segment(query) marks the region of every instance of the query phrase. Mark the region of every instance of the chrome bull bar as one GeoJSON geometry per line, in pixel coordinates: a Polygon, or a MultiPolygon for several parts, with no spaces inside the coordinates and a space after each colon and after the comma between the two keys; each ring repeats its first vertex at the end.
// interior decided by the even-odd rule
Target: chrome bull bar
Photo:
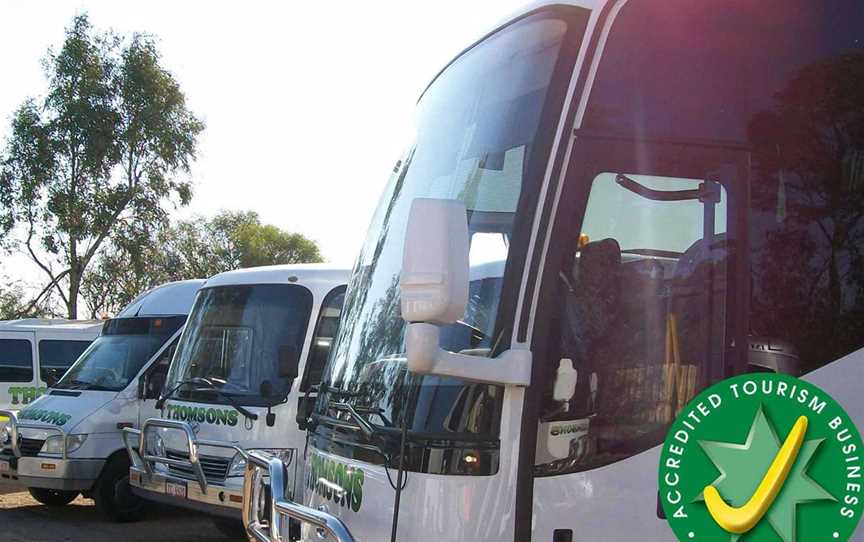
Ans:
{"type": "Polygon", "coordinates": [[[145,421],[140,431],[130,428],[123,428],[123,441],[134,467],[143,468],[148,475],[152,476],[154,472],[153,466],[157,463],[192,470],[203,494],[206,494],[208,485],[204,472],[199,460],[199,447],[208,447],[230,449],[238,453],[248,460],[248,453],[239,446],[221,441],[198,440],[191,426],[186,422],[174,420],[152,418],[145,421]],[[146,441],[149,430],[159,428],[180,431],[185,435],[189,458],[188,460],[176,459],[150,454],[146,446],[146,441]],[[129,437],[137,437],[137,451],[129,437]]]}
{"type": "Polygon", "coordinates": [[[10,449],[16,458],[22,458],[19,440],[19,429],[30,429],[52,433],[58,433],[63,439],[61,458],[67,460],[68,436],[60,427],[29,423],[21,423],[18,419],[16,412],[8,410],[0,410],[0,418],[4,417],[9,419],[3,425],[10,427],[10,435],[11,441],[8,446],[0,442],[0,450],[6,449],[10,449]]]}
{"type": "Polygon", "coordinates": [[[294,502],[286,498],[286,490],[287,474],[285,465],[281,460],[261,452],[248,452],[244,482],[243,517],[244,525],[250,538],[259,542],[285,542],[281,532],[286,523],[282,518],[291,518],[301,523],[310,524],[318,530],[320,535],[326,535],[339,542],[354,542],[354,538],[341,520],[333,515],[294,502]],[[270,498],[267,504],[265,476],[269,476],[270,486],[270,498]],[[269,511],[270,519],[265,522],[261,515],[261,511],[269,511]],[[266,505],[269,510],[262,510],[266,505]]]}

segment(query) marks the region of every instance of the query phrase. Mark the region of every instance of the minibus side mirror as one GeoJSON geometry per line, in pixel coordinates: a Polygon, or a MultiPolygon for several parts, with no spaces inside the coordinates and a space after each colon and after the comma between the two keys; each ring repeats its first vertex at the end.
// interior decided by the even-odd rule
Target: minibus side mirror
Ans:
{"type": "Polygon", "coordinates": [[[167,376],[166,371],[157,369],[144,376],[144,388],[143,399],[158,399],[165,384],[167,376]]]}
{"type": "Polygon", "coordinates": [[[292,345],[283,345],[279,347],[278,358],[278,374],[280,378],[295,379],[299,373],[299,367],[300,355],[297,348],[292,345]]]}
{"type": "Polygon", "coordinates": [[[464,316],[468,300],[469,262],[469,238],[467,209],[460,200],[419,198],[413,201],[407,224],[400,281],[401,309],[403,319],[408,322],[406,337],[407,368],[410,372],[450,377],[474,382],[523,386],[530,384],[531,354],[527,349],[510,349],[494,359],[445,351],[440,346],[440,326],[455,323],[464,316]]]}
{"type": "Polygon", "coordinates": [[[60,379],[60,373],[58,369],[51,368],[46,370],[43,372],[44,378],[45,383],[48,388],[54,387],[60,379]]]}

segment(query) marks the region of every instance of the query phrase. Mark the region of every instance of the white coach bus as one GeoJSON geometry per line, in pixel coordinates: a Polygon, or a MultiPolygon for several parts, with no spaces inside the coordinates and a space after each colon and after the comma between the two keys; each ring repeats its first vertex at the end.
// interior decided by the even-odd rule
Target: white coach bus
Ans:
{"type": "Polygon", "coordinates": [[[126,443],[132,460],[129,479],[134,493],[151,500],[211,513],[214,524],[228,534],[242,534],[241,510],[247,451],[264,450],[281,459],[291,470],[289,496],[300,490],[302,467],[298,458],[304,450],[306,421],[317,394],[324,365],[339,324],[349,270],[316,264],[268,266],[231,271],[212,276],[201,288],[178,347],[156,414],[137,430],[127,429],[126,443]]]}
{"type": "Polygon", "coordinates": [[[426,89],[417,106],[416,135],[388,184],[349,285],[344,315],[311,420],[303,498],[287,499],[279,458],[253,453],[247,473],[247,532],[256,539],[353,540],[516,541],[671,540],[673,535],[658,510],[656,477],[660,445],[677,412],[690,398],[715,381],[749,371],[799,372],[839,400],[859,426],[864,424],[864,185],[864,4],[859,0],[569,0],[535,3],[496,28],[453,60],[426,89]],[[465,293],[470,267],[489,255],[495,238],[504,278],[482,292],[465,293]],[[485,297],[482,326],[468,310],[477,295],[485,297]]]}
{"type": "Polygon", "coordinates": [[[0,409],[18,410],[34,401],[46,391],[47,387],[56,383],[81,354],[99,335],[103,322],[90,320],[40,319],[20,319],[0,322],[0,409]]]}
{"type": "Polygon", "coordinates": [[[102,323],[102,334],[88,346],[62,378],[45,393],[19,411],[8,410],[0,412],[7,420],[0,428],[0,483],[28,490],[36,500],[49,506],[64,506],[80,495],[94,499],[98,509],[111,520],[130,521],[140,517],[145,503],[130,493],[128,482],[129,459],[122,439],[122,429],[136,426],[156,414],[155,404],[164,383],[170,362],[197,291],[204,280],[188,280],[164,284],[141,294],[115,317],[102,323]]]}

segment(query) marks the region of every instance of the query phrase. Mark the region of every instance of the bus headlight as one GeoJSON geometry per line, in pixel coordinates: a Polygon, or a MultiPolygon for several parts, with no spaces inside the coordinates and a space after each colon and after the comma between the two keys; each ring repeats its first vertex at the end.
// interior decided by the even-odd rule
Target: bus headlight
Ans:
{"type": "MultiPolygon", "coordinates": [[[[245,475],[246,463],[245,457],[241,454],[237,453],[232,460],[226,477],[241,477],[245,475]]],[[[293,458],[293,449],[255,449],[250,451],[261,452],[266,453],[281,460],[284,464],[290,464],[293,458]]]]}
{"type": "Polygon", "coordinates": [[[72,453],[78,450],[83,445],[87,438],[87,434],[79,434],[75,435],[67,435],[69,436],[55,435],[46,439],[41,449],[41,453],[54,454],[63,454],[64,438],[66,442],[66,453],[72,453]]]}
{"type": "Polygon", "coordinates": [[[4,421],[0,421],[0,447],[11,445],[11,428],[9,424],[4,421]]]}

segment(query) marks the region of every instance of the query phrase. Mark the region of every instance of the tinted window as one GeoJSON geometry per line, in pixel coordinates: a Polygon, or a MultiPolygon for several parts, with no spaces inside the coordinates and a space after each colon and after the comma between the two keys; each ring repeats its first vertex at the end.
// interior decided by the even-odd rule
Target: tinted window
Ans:
{"type": "Polygon", "coordinates": [[[165,343],[184,323],[186,316],[152,317],[118,318],[105,322],[102,335],[94,341],[54,387],[60,389],[119,391],[125,388],[138,374],[142,368],[165,343]]]}
{"type": "Polygon", "coordinates": [[[5,382],[29,382],[33,380],[33,371],[32,348],[31,344],[28,340],[8,339],[0,339],[0,381],[5,382]]]}
{"type": "Polygon", "coordinates": [[[309,350],[305,373],[300,391],[305,392],[318,385],[320,382],[324,367],[330,352],[332,344],[339,327],[339,323],[345,298],[346,286],[341,286],[331,291],[325,299],[321,307],[319,318],[309,350]]]}
{"type": "Polygon", "coordinates": [[[168,389],[178,388],[176,396],[186,399],[213,402],[228,401],[224,398],[228,393],[246,405],[264,404],[287,396],[293,382],[290,368],[284,365],[298,359],[306,336],[312,304],[312,293],[304,286],[283,284],[258,284],[225,286],[202,289],[198,295],[169,374],[168,389]],[[212,388],[180,384],[191,379],[206,379],[214,384],[212,388]]]}
{"type": "Polygon", "coordinates": [[[56,379],[62,376],[66,371],[87,348],[92,341],[50,340],[41,340],[39,343],[39,358],[40,374],[42,381],[48,381],[52,376],[56,379]]]}
{"type": "MultiPolygon", "coordinates": [[[[776,105],[775,94],[818,66],[840,65],[853,59],[844,59],[843,55],[861,56],[863,46],[861,41],[864,4],[858,0],[761,0],[641,0],[628,2],[615,21],[598,70],[585,120],[586,128],[649,138],[682,138],[712,141],[748,142],[751,124],[761,112],[770,110],[776,105]]],[[[849,81],[861,81],[852,63],[847,73],[849,81]]]]}
{"type": "Polygon", "coordinates": [[[763,347],[779,354],[774,361],[755,359],[756,363],[795,363],[804,373],[864,347],[864,147],[864,39],[864,4],[858,0],[767,0],[759,2],[719,0],[648,0],[628,3],[615,22],[592,93],[585,124],[591,130],[653,139],[666,138],[697,140],[709,145],[730,140],[748,149],[750,164],[749,238],[752,275],[749,325],[754,353],[763,347]]]}
{"type": "MultiPolygon", "coordinates": [[[[581,336],[568,351],[565,336],[561,341],[578,374],[575,395],[555,402],[550,386],[537,450],[544,474],[593,467],[622,459],[661,442],[666,431],[650,431],[652,425],[663,425],[693,393],[715,380],[739,371],[807,372],[864,347],[864,114],[864,85],[864,5],[859,1],[768,0],[761,2],[738,0],[647,0],[627,3],[614,24],[592,89],[573,171],[569,179],[573,201],[585,202],[591,192],[584,225],[571,228],[569,242],[576,242],[579,267],[588,248],[605,271],[596,274],[600,283],[627,281],[627,249],[634,241],[670,252],[641,252],[662,264],[640,264],[648,273],[626,287],[612,288],[593,305],[610,304],[615,310],[592,312],[592,304],[581,304],[573,319],[581,336]],[[598,215],[615,224],[599,228],[591,219],[598,171],[623,172],[628,176],[644,184],[644,174],[718,180],[730,193],[729,231],[715,226],[713,242],[696,242],[675,258],[696,223],[680,213],[673,218],[680,229],[671,236],[644,220],[651,204],[633,205],[625,217],[616,201],[598,215]],[[676,308],[676,296],[687,293],[674,285],[651,284],[667,276],[663,259],[676,259],[673,277],[685,271],[705,282],[693,281],[691,301],[676,308]],[[618,349],[653,336],[653,340],[639,347],[642,358],[628,364],[628,356],[617,355],[598,370],[579,360],[603,361],[602,348],[618,349]],[[666,318],[652,317],[652,302],[639,302],[636,317],[621,319],[626,303],[652,290],[665,301],[666,318]],[[692,348],[706,337],[713,342],[709,359],[692,348]],[[650,376],[638,372],[671,364],[680,364],[676,374],[662,369],[650,376]],[[694,360],[702,361],[693,378],[679,371],[694,360]],[[629,155],[627,167],[610,157],[629,155]],[[701,326],[693,316],[709,317],[701,326]]],[[[581,271],[573,279],[575,295],[584,298],[602,286],[580,287],[581,271]]],[[[549,363],[554,373],[563,354],[549,363]]],[[[562,310],[563,324],[572,315],[562,310]]]]}

